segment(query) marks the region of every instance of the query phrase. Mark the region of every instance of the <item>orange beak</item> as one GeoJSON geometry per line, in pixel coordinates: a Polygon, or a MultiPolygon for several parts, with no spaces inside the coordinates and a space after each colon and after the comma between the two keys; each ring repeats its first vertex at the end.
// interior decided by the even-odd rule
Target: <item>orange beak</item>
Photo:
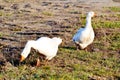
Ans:
{"type": "Polygon", "coordinates": [[[25,58],[25,57],[21,55],[20,62],[22,62],[25,58]]]}
{"type": "Polygon", "coordinates": [[[96,13],[94,13],[94,17],[96,17],[96,13]]]}

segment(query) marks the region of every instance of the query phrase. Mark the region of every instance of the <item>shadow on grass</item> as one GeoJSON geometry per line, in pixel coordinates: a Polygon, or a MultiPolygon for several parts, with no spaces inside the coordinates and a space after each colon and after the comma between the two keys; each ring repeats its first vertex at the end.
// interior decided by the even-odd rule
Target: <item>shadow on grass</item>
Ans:
{"type": "Polygon", "coordinates": [[[76,50],[76,47],[66,46],[65,46],[61,48],[72,50],[76,50]]]}

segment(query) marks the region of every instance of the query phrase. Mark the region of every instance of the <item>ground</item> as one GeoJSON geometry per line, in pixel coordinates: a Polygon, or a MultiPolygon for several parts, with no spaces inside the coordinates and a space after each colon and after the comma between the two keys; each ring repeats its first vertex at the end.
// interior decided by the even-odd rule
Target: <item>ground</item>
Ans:
{"type": "MultiPolygon", "coordinates": [[[[0,56],[0,80],[40,80],[38,79],[47,80],[57,80],[55,79],[62,80],[105,80],[120,80],[120,1],[118,0],[91,0],[0,0],[0,56]],[[57,55],[50,61],[49,61],[47,65],[42,65],[39,67],[34,66],[36,60],[39,53],[32,49],[32,50],[28,58],[24,62],[20,63],[19,60],[20,55],[25,45],[28,40],[35,40],[43,36],[52,37],[56,36],[61,37],[63,41],[59,48],[57,55]],[[86,13],[90,11],[94,11],[97,16],[92,18],[92,25],[95,32],[95,39],[92,44],[88,46],[88,51],[81,50],[77,50],[73,42],[72,43],[72,38],[76,31],[81,27],[85,26],[85,21],[86,13]]],[[[41,62],[45,62],[42,59],[41,62]]]]}

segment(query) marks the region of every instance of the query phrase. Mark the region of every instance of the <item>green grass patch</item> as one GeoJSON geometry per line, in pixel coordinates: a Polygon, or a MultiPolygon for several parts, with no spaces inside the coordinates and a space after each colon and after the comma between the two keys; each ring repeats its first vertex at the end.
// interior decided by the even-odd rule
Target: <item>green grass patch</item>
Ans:
{"type": "Polygon", "coordinates": [[[118,32],[116,32],[112,35],[108,37],[111,39],[111,46],[108,48],[111,50],[118,50],[120,47],[120,33],[118,32]]]}
{"type": "Polygon", "coordinates": [[[53,16],[53,13],[51,12],[43,11],[42,14],[46,16],[53,16]]]}
{"type": "Polygon", "coordinates": [[[45,80],[78,80],[80,79],[85,80],[90,80],[88,79],[93,77],[91,76],[96,76],[105,77],[107,80],[107,77],[115,77],[115,76],[119,77],[119,71],[120,63],[119,65],[120,60],[118,56],[117,58],[113,53],[110,57],[110,54],[108,53],[91,52],[87,52],[82,50],[83,51],[78,51],[73,48],[64,48],[64,47],[59,49],[59,54],[55,57],[57,57],[57,64],[55,61],[54,65],[48,65],[42,66],[38,68],[36,67],[32,67],[26,64],[20,65],[19,65],[15,71],[14,69],[6,70],[6,71],[1,73],[0,76],[1,79],[5,79],[4,78],[8,79],[12,79],[21,80],[19,79],[26,80],[36,80],[40,79],[45,80]],[[59,66],[62,64],[63,64],[63,66],[59,66]],[[106,53],[106,57],[105,55],[106,53]],[[62,59],[62,63],[61,61],[62,59]]]}
{"type": "Polygon", "coordinates": [[[93,27],[96,28],[120,28],[120,21],[106,21],[102,22],[104,21],[100,22],[102,21],[96,21],[98,22],[93,22],[93,27]]]}
{"type": "Polygon", "coordinates": [[[116,12],[120,12],[120,7],[109,7],[110,10],[116,12]]]}
{"type": "MultiPolygon", "coordinates": [[[[115,15],[111,14],[113,15],[102,15],[95,17],[92,18],[92,25],[94,29],[101,28],[115,28],[113,29],[117,28],[120,28],[120,19],[119,21],[120,15],[118,14],[113,14],[115,15]],[[109,17],[113,18],[113,20],[107,20],[108,17],[109,19],[109,17]],[[115,17],[116,19],[115,21],[114,19],[115,17]]],[[[84,27],[86,23],[86,15],[82,15],[81,13],[80,17],[79,21],[80,19],[79,23],[82,25],[78,26],[75,26],[75,28],[79,29],[80,27],[84,27]]],[[[118,9],[120,9],[119,7],[118,9]]]]}
{"type": "Polygon", "coordinates": [[[12,16],[12,13],[8,13],[3,11],[0,11],[0,16],[4,17],[8,17],[12,16]]]}

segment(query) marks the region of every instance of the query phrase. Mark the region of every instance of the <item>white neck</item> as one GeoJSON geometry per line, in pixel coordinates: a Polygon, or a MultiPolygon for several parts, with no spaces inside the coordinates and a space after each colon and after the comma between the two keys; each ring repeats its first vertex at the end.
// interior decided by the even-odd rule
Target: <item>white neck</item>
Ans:
{"type": "Polygon", "coordinates": [[[91,16],[87,16],[86,21],[86,28],[88,28],[92,27],[91,22],[91,16]]]}
{"type": "Polygon", "coordinates": [[[35,41],[28,41],[26,45],[25,44],[25,48],[24,48],[22,53],[20,54],[26,58],[29,54],[31,50],[32,46],[33,48],[34,42],[35,41]]]}

